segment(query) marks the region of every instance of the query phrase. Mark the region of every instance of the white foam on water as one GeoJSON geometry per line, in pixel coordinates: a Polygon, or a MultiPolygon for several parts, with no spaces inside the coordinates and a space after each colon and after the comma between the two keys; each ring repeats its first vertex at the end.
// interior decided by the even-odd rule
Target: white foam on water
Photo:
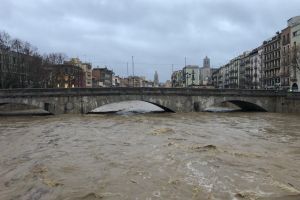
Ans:
{"type": "Polygon", "coordinates": [[[127,101],[115,103],[104,105],[93,110],[90,112],[117,112],[121,114],[123,113],[124,114],[131,112],[145,113],[148,112],[159,112],[164,111],[163,109],[157,106],[147,102],[139,101],[134,101],[127,101]]]}
{"type": "Polygon", "coordinates": [[[210,107],[208,108],[207,108],[203,111],[208,112],[232,112],[242,110],[240,109],[231,108],[225,107],[210,107]]]}
{"type": "MultiPolygon", "coordinates": [[[[207,192],[212,192],[213,186],[213,182],[215,181],[210,181],[214,179],[208,179],[204,174],[204,173],[194,167],[193,168],[193,163],[194,162],[190,161],[186,164],[187,169],[191,172],[192,177],[189,178],[194,179],[195,177],[199,185],[207,190],[207,192]]],[[[207,163],[205,162],[196,162],[199,164],[203,166],[207,166],[207,163]]],[[[209,168],[213,170],[215,169],[211,168],[209,168]]]]}

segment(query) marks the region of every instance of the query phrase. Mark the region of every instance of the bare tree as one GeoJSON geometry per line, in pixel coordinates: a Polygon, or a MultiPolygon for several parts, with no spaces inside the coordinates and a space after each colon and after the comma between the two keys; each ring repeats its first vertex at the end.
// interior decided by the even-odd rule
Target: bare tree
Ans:
{"type": "Polygon", "coordinates": [[[10,69],[9,66],[9,60],[10,42],[11,39],[8,33],[2,31],[1,33],[0,31],[0,88],[6,88],[7,86],[7,81],[6,81],[8,78],[10,69]]]}
{"type": "Polygon", "coordinates": [[[29,42],[23,41],[19,39],[12,39],[8,33],[2,31],[0,34],[0,88],[33,87],[47,87],[49,81],[51,77],[51,66],[56,65],[63,64],[67,57],[64,53],[51,53],[47,55],[41,56],[38,52],[37,48],[32,46],[29,42]]]}
{"type": "Polygon", "coordinates": [[[10,48],[10,44],[11,38],[9,34],[3,31],[1,32],[0,33],[0,49],[3,50],[9,50],[10,48]]]}
{"type": "Polygon", "coordinates": [[[28,42],[24,42],[23,45],[23,47],[22,51],[23,49],[23,54],[33,56],[31,55],[37,54],[37,48],[33,46],[28,42]]]}
{"type": "Polygon", "coordinates": [[[40,80],[38,80],[38,77],[41,73],[43,67],[42,62],[41,56],[37,53],[37,49],[27,42],[23,42],[22,40],[18,39],[13,39],[5,32],[0,32],[0,47],[1,55],[0,53],[1,58],[0,71],[1,72],[0,77],[0,88],[15,88],[34,87],[38,87],[40,80]]]}
{"type": "Polygon", "coordinates": [[[23,41],[22,41],[19,39],[14,39],[10,41],[11,45],[11,50],[16,52],[21,53],[23,48],[23,41]]]}
{"type": "Polygon", "coordinates": [[[51,53],[49,54],[44,56],[45,63],[46,61],[49,64],[55,65],[59,64],[63,64],[64,62],[67,58],[67,56],[63,53],[51,53]]]}

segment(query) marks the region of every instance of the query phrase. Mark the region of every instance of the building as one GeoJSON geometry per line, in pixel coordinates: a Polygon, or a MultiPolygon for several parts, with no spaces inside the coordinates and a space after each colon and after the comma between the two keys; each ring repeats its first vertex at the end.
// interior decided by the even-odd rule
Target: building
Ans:
{"type": "Polygon", "coordinates": [[[288,27],[282,30],[281,33],[281,44],[280,57],[281,55],[280,62],[280,79],[281,87],[282,89],[287,90],[290,88],[290,77],[291,59],[291,36],[290,31],[291,33],[291,27],[288,26],[288,27]]]}
{"type": "Polygon", "coordinates": [[[29,66],[28,62],[25,61],[25,55],[23,54],[12,51],[2,50],[0,48],[0,88],[4,89],[7,88],[23,88],[28,86],[29,76],[29,66]]]}
{"type": "Polygon", "coordinates": [[[195,65],[188,65],[184,67],[182,71],[183,79],[183,83],[184,87],[197,86],[199,86],[200,82],[199,77],[200,79],[200,71],[199,66],[195,65]]]}
{"type": "Polygon", "coordinates": [[[203,68],[210,68],[210,59],[206,56],[203,61],[203,68]]]}
{"type": "Polygon", "coordinates": [[[128,87],[141,87],[142,81],[140,77],[138,76],[129,76],[128,79],[129,83],[128,87]]]}
{"type": "Polygon", "coordinates": [[[242,56],[237,56],[239,57],[236,57],[229,62],[229,64],[225,65],[225,88],[237,88],[241,87],[241,82],[243,82],[244,68],[244,62],[245,61],[241,60],[242,56]]]}
{"type": "Polygon", "coordinates": [[[220,68],[216,69],[215,68],[213,72],[212,73],[212,85],[214,88],[223,89],[225,88],[225,76],[226,66],[221,66],[220,68]]]}
{"type": "Polygon", "coordinates": [[[268,40],[264,41],[262,45],[233,59],[228,63],[222,66],[212,74],[213,84],[214,88],[229,88],[252,89],[280,89],[285,90],[290,89],[294,91],[298,91],[300,82],[300,16],[296,16],[288,20],[288,27],[279,32],[268,40]]]}
{"type": "Polygon", "coordinates": [[[85,81],[85,87],[88,88],[92,88],[92,65],[89,63],[82,63],[81,66],[82,70],[83,69],[85,81]]]}
{"type": "MultiPolygon", "coordinates": [[[[233,60],[231,60],[231,61],[223,66],[223,88],[229,88],[230,86],[229,72],[230,68],[232,71],[233,65],[233,60]]],[[[238,78],[238,74],[236,77],[238,78]]],[[[236,83],[237,85],[237,82],[236,83]]]]}
{"type": "Polygon", "coordinates": [[[212,85],[216,88],[220,88],[219,83],[219,79],[220,75],[219,77],[221,69],[222,68],[217,68],[219,69],[215,69],[212,73],[212,85]]]}
{"type": "Polygon", "coordinates": [[[120,87],[129,87],[129,78],[127,77],[123,78],[120,78],[120,87]]]}
{"type": "Polygon", "coordinates": [[[121,77],[117,76],[113,76],[112,81],[112,86],[115,87],[121,87],[121,77]]]}
{"type": "Polygon", "coordinates": [[[243,89],[251,89],[252,85],[253,72],[251,66],[250,57],[251,59],[251,52],[245,52],[242,57],[241,61],[240,72],[240,87],[243,89]]]}
{"type": "Polygon", "coordinates": [[[46,68],[41,57],[37,55],[30,55],[18,52],[0,48],[0,89],[15,88],[46,88],[48,84],[49,74],[46,68]]]}
{"type": "Polygon", "coordinates": [[[162,86],[162,87],[167,88],[171,88],[172,86],[172,82],[169,80],[167,80],[162,86]]]}
{"type": "Polygon", "coordinates": [[[113,71],[108,69],[107,67],[103,68],[96,68],[92,69],[92,86],[97,88],[98,87],[112,87],[113,84],[112,83],[113,71]]]}
{"type": "Polygon", "coordinates": [[[210,59],[206,56],[203,61],[203,66],[204,67],[200,68],[199,74],[200,72],[199,85],[210,85],[212,80],[211,81],[212,72],[210,66],[210,59]]]}
{"type": "Polygon", "coordinates": [[[83,70],[79,67],[74,65],[68,64],[63,64],[59,65],[51,65],[49,68],[51,72],[50,71],[50,76],[49,87],[54,88],[81,88],[85,86],[84,79],[84,74],[83,70]]]}
{"type": "Polygon", "coordinates": [[[198,87],[210,85],[212,84],[212,70],[210,67],[210,59],[206,56],[203,61],[203,67],[201,68],[200,69],[198,65],[189,65],[185,66],[182,70],[174,71],[171,76],[171,83],[172,87],[198,87]]]}
{"type": "Polygon", "coordinates": [[[291,52],[291,71],[290,84],[291,90],[295,91],[299,91],[300,81],[300,16],[296,16],[288,20],[288,25],[290,28],[291,52]]]}
{"type": "Polygon", "coordinates": [[[246,89],[261,89],[262,87],[261,82],[262,84],[262,56],[263,50],[262,46],[259,47],[254,49],[250,52],[249,57],[250,61],[250,65],[249,70],[246,70],[246,82],[247,86],[246,89]]]}
{"type": "Polygon", "coordinates": [[[143,83],[143,87],[154,87],[154,82],[153,82],[149,80],[144,80],[143,83]]]}
{"type": "Polygon", "coordinates": [[[262,52],[262,48],[260,47],[250,51],[246,51],[241,55],[236,57],[231,60],[226,64],[222,66],[218,69],[214,69],[212,73],[212,85],[216,88],[220,88],[224,89],[228,88],[233,89],[237,88],[242,89],[258,89],[260,84],[261,59],[260,59],[262,52]]]}
{"type": "Polygon", "coordinates": [[[78,58],[71,58],[70,61],[66,61],[65,64],[69,64],[74,65],[79,67],[83,70],[84,76],[84,87],[91,88],[92,86],[92,65],[90,63],[86,63],[80,62],[82,61],[78,58]]]}
{"type": "Polygon", "coordinates": [[[179,71],[175,71],[172,73],[171,80],[172,87],[183,87],[183,74],[182,70],[177,70],[179,71]]]}
{"type": "Polygon", "coordinates": [[[281,33],[277,32],[276,35],[271,38],[270,39],[263,42],[263,85],[265,89],[278,89],[281,87],[280,72],[280,63],[281,65],[280,58],[281,37],[281,33]]]}
{"type": "Polygon", "coordinates": [[[218,88],[225,88],[225,79],[226,69],[225,67],[221,67],[218,75],[218,88]]]}
{"type": "MultiPolygon", "coordinates": [[[[127,78],[125,78],[124,85],[125,83],[126,87],[154,87],[154,82],[147,80],[146,79],[144,76],[130,76],[127,78]]],[[[160,85],[156,86],[159,87],[159,86],[160,85]]]]}
{"type": "Polygon", "coordinates": [[[157,71],[155,71],[154,78],[154,87],[159,87],[159,79],[157,71]]]}

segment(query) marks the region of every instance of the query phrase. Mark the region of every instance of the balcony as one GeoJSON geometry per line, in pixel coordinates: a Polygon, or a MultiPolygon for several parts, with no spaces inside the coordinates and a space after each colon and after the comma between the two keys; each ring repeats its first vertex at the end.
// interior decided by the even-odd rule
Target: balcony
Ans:
{"type": "Polygon", "coordinates": [[[289,77],[290,75],[291,74],[287,71],[283,72],[285,71],[279,73],[280,78],[281,77],[289,77]]]}
{"type": "Polygon", "coordinates": [[[232,76],[228,78],[232,80],[233,79],[238,79],[238,77],[236,76],[232,76]]]}
{"type": "Polygon", "coordinates": [[[297,78],[294,76],[293,75],[290,79],[291,82],[297,82],[297,78]]]}

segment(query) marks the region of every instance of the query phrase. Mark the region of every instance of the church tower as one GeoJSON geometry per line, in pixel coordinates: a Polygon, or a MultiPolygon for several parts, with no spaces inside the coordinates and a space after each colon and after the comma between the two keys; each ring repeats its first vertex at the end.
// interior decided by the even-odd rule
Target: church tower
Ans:
{"type": "Polygon", "coordinates": [[[210,68],[210,59],[206,56],[203,61],[203,68],[210,68]]]}
{"type": "Polygon", "coordinates": [[[158,87],[159,85],[159,80],[157,71],[155,71],[154,78],[154,87],[158,87]]]}

